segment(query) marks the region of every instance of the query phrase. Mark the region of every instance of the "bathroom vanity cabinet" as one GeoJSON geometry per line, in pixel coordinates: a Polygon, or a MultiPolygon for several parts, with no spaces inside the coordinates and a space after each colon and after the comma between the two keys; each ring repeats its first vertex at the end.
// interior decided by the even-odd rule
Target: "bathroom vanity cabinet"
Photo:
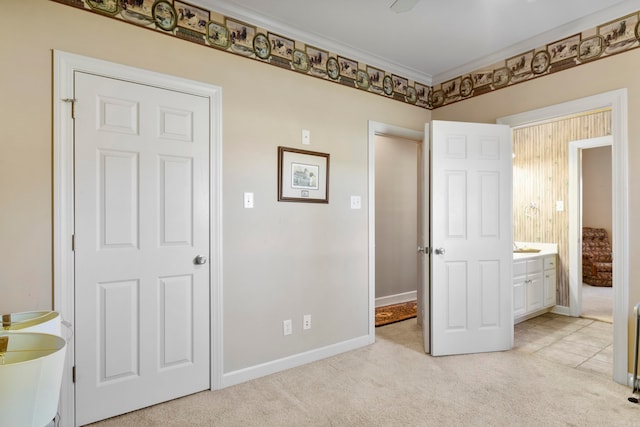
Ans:
{"type": "Polygon", "coordinates": [[[514,322],[518,323],[551,310],[556,302],[556,272],[557,252],[541,251],[537,253],[514,254],[513,271],[513,298],[514,322]]]}

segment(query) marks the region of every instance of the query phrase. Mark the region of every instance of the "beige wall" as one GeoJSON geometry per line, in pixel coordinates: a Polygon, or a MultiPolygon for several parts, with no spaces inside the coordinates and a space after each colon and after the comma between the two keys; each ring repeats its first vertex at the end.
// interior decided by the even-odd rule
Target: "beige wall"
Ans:
{"type": "MultiPolygon", "coordinates": [[[[434,110],[432,119],[438,120],[471,121],[493,123],[499,118],[597,94],[622,88],[628,88],[628,106],[629,126],[628,130],[629,148],[628,159],[630,188],[640,180],[640,121],[635,119],[640,115],[640,81],[637,77],[637,70],[640,65],[640,49],[634,50],[510,87],[434,110]]],[[[632,307],[640,300],[640,231],[637,219],[640,214],[640,193],[629,190],[629,320],[629,332],[628,343],[630,364],[633,359],[632,354],[635,326],[632,307]]]]}
{"type": "Polygon", "coordinates": [[[213,84],[223,88],[223,129],[224,371],[228,372],[366,335],[368,331],[368,255],[367,209],[349,210],[349,195],[361,195],[363,208],[367,206],[367,120],[373,120],[421,131],[430,117],[430,111],[199,45],[46,0],[11,0],[3,2],[3,24],[0,28],[0,49],[4,58],[0,72],[2,143],[0,147],[0,313],[52,308],[52,48],[213,84]],[[324,205],[276,202],[277,145],[302,148],[299,137],[303,128],[311,130],[311,150],[331,153],[330,204],[324,205]],[[242,192],[255,192],[255,209],[242,209],[242,192]],[[310,313],[313,317],[313,329],[302,334],[302,315],[310,313]],[[282,337],[283,319],[293,319],[293,336],[282,337]]]}
{"type": "MultiPolygon", "coordinates": [[[[497,118],[624,87],[629,89],[629,184],[640,180],[640,121],[632,119],[640,114],[640,48],[428,112],[429,111],[180,40],[46,0],[4,0],[0,48],[4,58],[0,70],[0,128],[2,132],[0,148],[0,313],[52,307],[52,48],[219,85],[223,88],[224,199],[223,224],[224,239],[225,373],[367,334],[367,210],[348,210],[349,195],[363,195],[363,206],[367,206],[367,119],[422,131],[424,122],[432,119],[493,123],[497,118]],[[321,206],[276,202],[276,146],[299,147],[301,128],[311,129],[312,150],[331,152],[331,204],[321,206]],[[303,312],[314,315],[313,332],[302,335],[300,329],[303,312]],[[242,191],[254,191],[256,209],[242,210],[242,191]],[[281,320],[295,318],[293,336],[282,338],[281,320]]],[[[640,194],[629,192],[630,305],[640,300],[640,240],[640,230],[635,219],[640,212],[640,194]]]]}
{"type": "Polygon", "coordinates": [[[606,146],[582,150],[582,174],[583,196],[583,207],[582,216],[583,226],[590,227],[603,228],[606,230],[610,240],[612,240],[612,185],[611,174],[612,170],[611,155],[611,146],[606,146]]]}
{"type": "Polygon", "coordinates": [[[375,140],[375,190],[375,225],[376,243],[375,294],[376,298],[417,291],[418,277],[418,257],[416,252],[418,231],[418,142],[396,138],[377,136],[375,140]]]}

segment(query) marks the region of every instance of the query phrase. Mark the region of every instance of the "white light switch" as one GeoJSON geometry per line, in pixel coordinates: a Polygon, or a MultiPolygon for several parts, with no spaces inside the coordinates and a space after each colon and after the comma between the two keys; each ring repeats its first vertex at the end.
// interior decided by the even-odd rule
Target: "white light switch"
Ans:
{"type": "Polygon", "coordinates": [[[564,211],[564,203],[561,199],[560,201],[556,201],[556,211],[560,212],[563,211],[564,211]]]}
{"type": "Polygon", "coordinates": [[[302,132],[302,144],[305,145],[309,145],[310,143],[310,131],[305,129],[303,129],[302,132]]]}
{"type": "Polygon", "coordinates": [[[361,209],[361,197],[359,196],[351,196],[350,203],[351,209],[361,209]]]}
{"type": "Polygon", "coordinates": [[[245,192],[244,195],[244,208],[253,208],[254,206],[254,194],[251,192],[245,192]]]}

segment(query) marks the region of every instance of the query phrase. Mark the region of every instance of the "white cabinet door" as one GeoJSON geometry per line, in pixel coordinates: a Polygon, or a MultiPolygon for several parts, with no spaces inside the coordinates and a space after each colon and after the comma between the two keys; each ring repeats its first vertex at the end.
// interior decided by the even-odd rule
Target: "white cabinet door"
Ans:
{"type": "Polygon", "coordinates": [[[529,312],[535,311],[543,307],[543,277],[542,273],[536,273],[527,276],[527,306],[526,311],[529,312]]]}
{"type": "Polygon", "coordinates": [[[75,288],[76,423],[82,425],[209,388],[209,264],[194,260],[196,256],[209,257],[209,106],[207,98],[83,73],[75,73],[76,112],[75,129],[75,288]]]}
{"type": "Polygon", "coordinates": [[[555,305],[556,301],[556,256],[555,255],[544,258],[544,277],[543,279],[544,283],[543,288],[544,286],[543,294],[544,302],[543,300],[544,307],[549,307],[555,305]]]}
{"type": "Polygon", "coordinates": [[[546,271],[544,277],[544,306],[547,307],[555,305],[556,299],[556,279],[555,275],[556,271],[552,270],[553,271],[546,271]]]}

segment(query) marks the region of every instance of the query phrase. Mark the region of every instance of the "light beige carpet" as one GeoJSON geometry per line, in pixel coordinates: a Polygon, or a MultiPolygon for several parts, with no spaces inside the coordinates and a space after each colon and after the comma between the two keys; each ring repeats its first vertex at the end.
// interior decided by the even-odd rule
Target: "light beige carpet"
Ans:
{"type": "Polygon", "coordinates": [[[218,391],[200,393],[101,422],[99,426],[135,427],[154,426],[261,426],[334,426],[586,426],[638,426],[640,421],[640,406],[629,402],[630,389],[601,376],[567,367],[524,352],[516,351],[434,358],[423,353],[420,330],[415,319],[376,328],[377,341],[373,345],[314,363],[218,391]]]}
{"type": "Polygon", "coordinates": [[[592,286],[587,284],[583,284],[582,289],[582,312],[581,317],[612,323],[613,303],[613,287],[604,287],[592,286]]]}

